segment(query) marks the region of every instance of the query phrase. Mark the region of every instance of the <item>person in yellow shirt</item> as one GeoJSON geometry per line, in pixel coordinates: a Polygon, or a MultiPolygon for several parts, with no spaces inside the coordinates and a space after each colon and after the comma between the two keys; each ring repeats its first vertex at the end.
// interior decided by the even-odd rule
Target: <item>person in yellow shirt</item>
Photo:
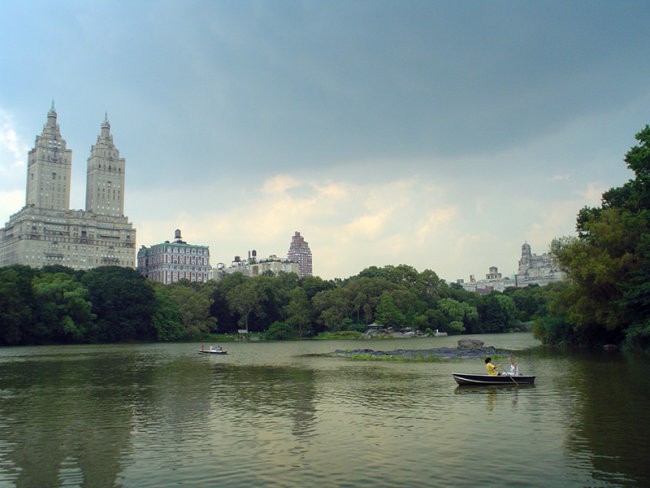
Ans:
{"type": "Polygon", "coordinates": [[[487,357],[485,360],[485,365],[488,375],[492,376],[496,376],[500,373],[497,371],[498,365],[494,365],[491,361],[491,357],[487,357]]]}

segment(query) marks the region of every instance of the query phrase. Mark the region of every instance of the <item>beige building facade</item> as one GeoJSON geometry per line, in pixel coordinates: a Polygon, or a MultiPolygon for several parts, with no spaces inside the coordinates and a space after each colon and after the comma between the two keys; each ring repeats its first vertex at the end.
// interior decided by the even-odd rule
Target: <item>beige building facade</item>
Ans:
{"type": "Polygon", "coordinates": [[[232,261],[231,265],[227,267],[222,264],[213,269],[213,278],[216,282],[228,274],[241,273],[245,276],[254,277],[270,273],[277,275],[280,273],[292,273],[299,274],[299,263],[286,259],[282,259],[275,255],[271,255],[267,258],[258,259],[256,251],[252,251],[247,260],[243,260],[238,256],[232,261]]]}
{"type": "Polygon", "coordinates": [[[134,268],[136,231],[124,213],[125,160],[114,145],[107,116],[102,124],[96,145],[92,146],[88,164],[85,210],[71,210],[70,205],[72,154],[61,134],[53,104],[42,133],[36,136],[35,147],[28,152],[26,203],[21,210],[14,214],[0,231],[0,266],[19,264],[40,267],[56,264],[83,270],[100,266],[113,265],[134,268]]]}

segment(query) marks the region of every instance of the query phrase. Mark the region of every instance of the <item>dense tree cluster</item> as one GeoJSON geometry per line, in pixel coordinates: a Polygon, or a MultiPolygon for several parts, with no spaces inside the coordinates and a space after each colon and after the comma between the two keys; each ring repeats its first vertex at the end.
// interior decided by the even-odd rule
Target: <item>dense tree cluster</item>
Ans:
{"type": "Polygon", "coordinates": [[[546,311],[547,293],[537,286],[481,296],[446,283],[430,270],[420,272],[406,265],[367,268],[357,275],[344,280],[326,280],[316,277],[300,278],[294,274],[266,275],[250,278],[238,273],[227,276],[218,282],[196,283],[185,281],[165,286],[147,280],[134,270],[120,267],[102,267],[86,271],[76,271],[59,266],[34,269],[24,266],[12,266],[0,269],[0,344],[92,343],[136,341],[176,341],[200,338],[212,333],[235,333],[241,329],[263,334],[270,339],[288,339],[309,338],[324,332],[362,331],[373,322],[398,330],[407,327],[423,331],[438,329],[452,334],[501,332],[515,329],[520,324],[542,316],[546,311]]]}
{"type": "Polygon", "coordinates": [[[635,138],[640,142],[625,155],[625,162],[635,176],[621,187],[610,189],[603,194],[601,206],[596,208],[584,207],[577,216],[577,236],[558,239],[553,242],[553,251],[570,276],[570,283],[556,290],[550,302],[550,313],[536,325],[536,332],[542,340],[548,343],[561,343],[585,345],[595,345],[608,343],[623,344],[631,348],[650,350],[650,127],[646,126],[635,138]]]}

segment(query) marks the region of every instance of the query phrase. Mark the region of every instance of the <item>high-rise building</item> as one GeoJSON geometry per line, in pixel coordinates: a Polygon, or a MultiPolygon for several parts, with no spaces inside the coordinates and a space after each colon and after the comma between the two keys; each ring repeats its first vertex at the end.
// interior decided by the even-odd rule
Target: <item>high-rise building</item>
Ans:
{"type": "Polygon", "coordinates": [[[181,231],[176,229],[174,242],[165,241],[164,243],[154,245],[150,247],[142,246],[137,255],[137,270],[144,276],[150,280],[165,284],[170,284],[184,279],[194,282],[206,282],[212,278],[211,268],[209,260],[209,250],[208,246],[189,244],[182,240],[181,231]]]}
{"type": "Polygon", "coordinates": [[[124,215],[124,195],[125,161],[113,143],[107,116],[102,124],[96,145],[92,147],[88,164],[86,210],[70,210],[70,199],[72,154],[61,135],[53,103],[41,135],[37,135],[34,148],[28,153],[26,192],[26,204],[20,211],[13,215],[0,231],[0,266],[20,264],[36,267],[58,264],[77,269],[86,269],[106,265],[114,265],[134,268],[136,231],[124,215]]]}
{"type": "Polygon", "coordinates": [[[517,287],[525,287],[532,284],[545,285],[549,283],[566,280],[567,276],[559,267],[557,260],[549,253],[538,255],[532,253],[531,246],[527,243],[523,243],[521,257],[519,261],[518,271],[515,277],[517,287]]]}
{"type": "Polygon", "coordinates": [[[125,158],[120,158],[119,151],[114,145],[107,116],[101,126],[101,132],[97,139],[97,143],[92,146],[87,168],[86,210],[98,214],[120,216],[124,214],[125,158]]]}
{"type": "Polygon", "coordinates": [[[311,276],[313,271],[312,268],[312,254],[308,244],[304,239],[299,232],[296,231],[291,241],[287,256],[289,261],[293,261],[298,263],[299,269],[298,275],[301,277],[307,276],[311,276]]]}

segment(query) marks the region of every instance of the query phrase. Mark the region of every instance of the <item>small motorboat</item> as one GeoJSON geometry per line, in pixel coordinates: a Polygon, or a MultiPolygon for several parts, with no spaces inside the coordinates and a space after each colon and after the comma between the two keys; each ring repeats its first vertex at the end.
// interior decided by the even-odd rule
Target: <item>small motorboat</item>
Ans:
{"type": "Polygon", "coordinates": [[[451,373],[458,385],[527,385],[534,384],[535,376],[523,375],[512,375],[504,374],[495,376],[484,374],[451,373]]]}
{"type": "Polygon", "coordinates": [[[198,350],[199,354],[227,354],[226,350],[221,348],[213,349],[215,348],[211,348],[209,349],[202,349],[198,350]]]}

